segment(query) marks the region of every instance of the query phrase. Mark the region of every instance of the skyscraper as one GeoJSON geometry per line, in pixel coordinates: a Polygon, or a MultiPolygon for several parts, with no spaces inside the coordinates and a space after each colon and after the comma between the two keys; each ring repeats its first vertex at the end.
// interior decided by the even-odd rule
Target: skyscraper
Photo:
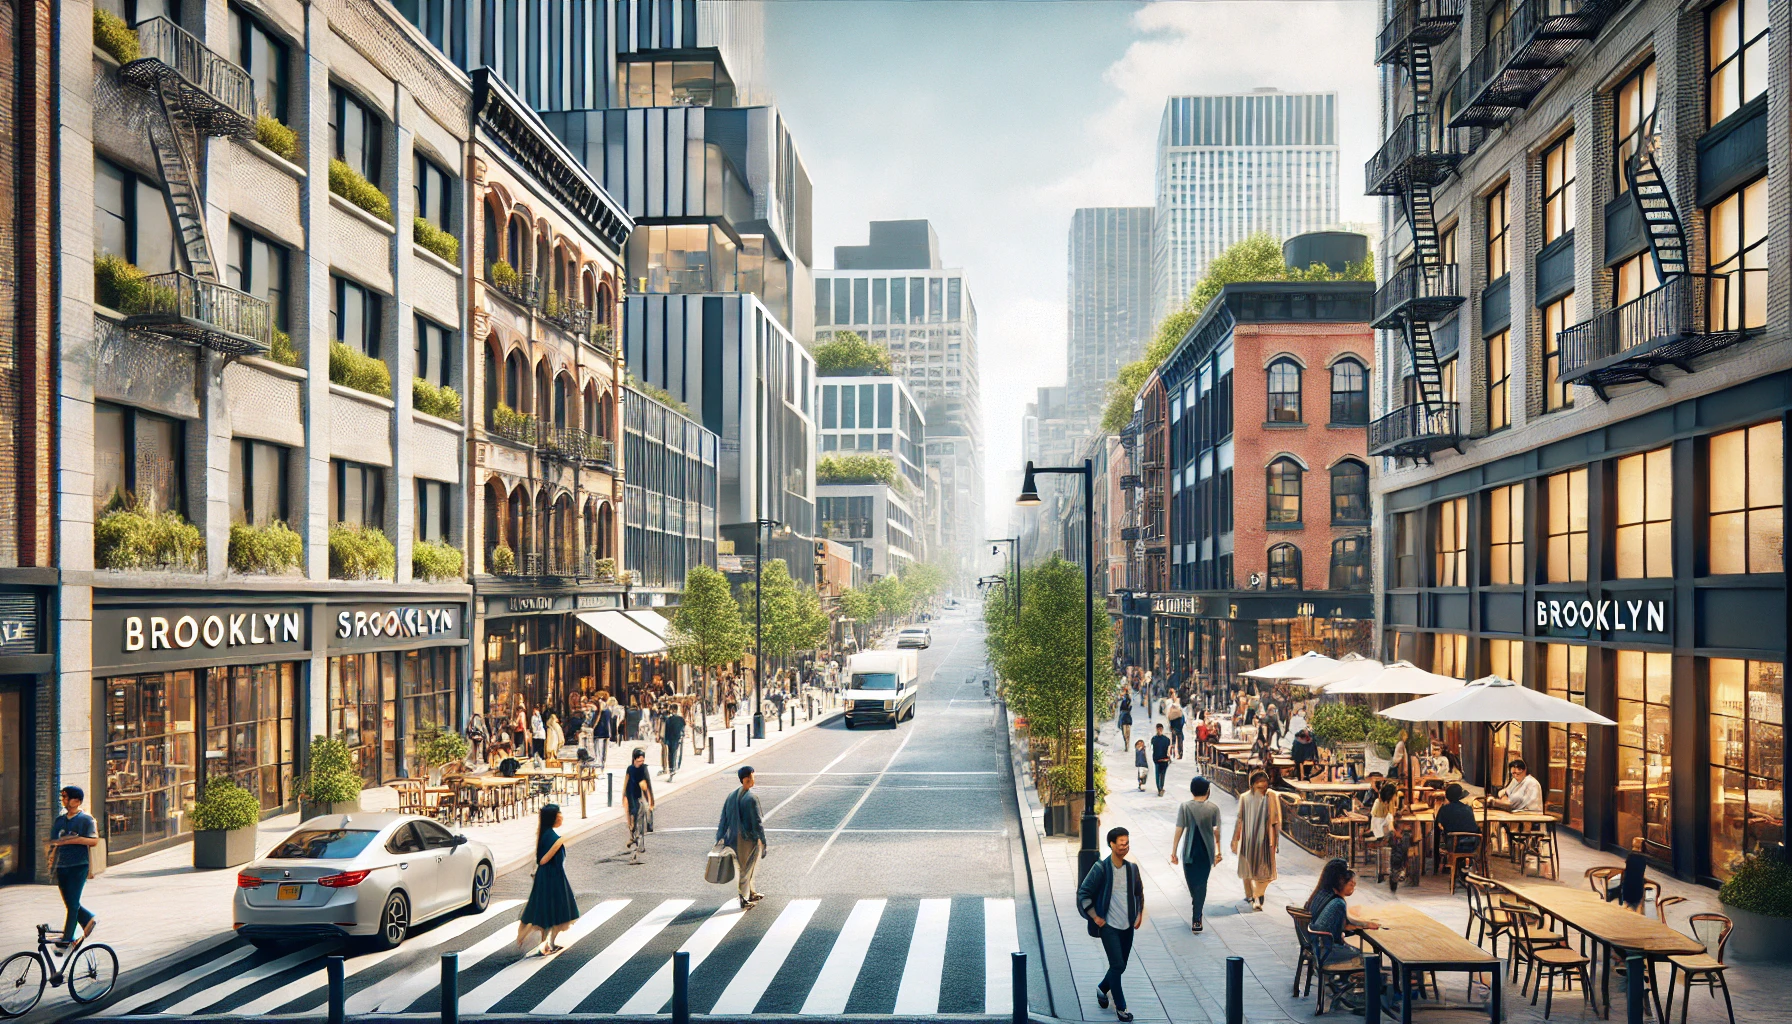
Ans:
{"type": "Polygon", "coordinates": [[[1093,433],[1099,421],[1107,385],[1122,366],[1140,357],[1152,334],[1152,238],[1154,209],[1150,207],[1079,208],[1073,214],[1069,235],[1068,318],[1068,358],[1067,377],[1073,418],[1080,434],[1093,433]]]}
{"type": "Polygon", "coordinates": [[[1213,258],[1227,247],[1257,231],[1268,232],[1280,240],[1333,225],[1339,217],[1339,158],[1336,93],[1283,93],[1269,88],[1242,95],[1178,96],[1167,100],[1157,145],[1153,322],[1179,307],[1213,258]]]}

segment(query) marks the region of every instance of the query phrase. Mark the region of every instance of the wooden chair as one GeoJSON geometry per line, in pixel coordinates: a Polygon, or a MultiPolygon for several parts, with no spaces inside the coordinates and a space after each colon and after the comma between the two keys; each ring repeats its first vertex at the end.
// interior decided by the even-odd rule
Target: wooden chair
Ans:
{"type": "Polygon", "coordinates": [[[1522,873],[1528,874],[1528,864],[1535,859],[1539,876],[1547,864],[1549,871],[1549,877],[1553,880],[1559,880],[1559,860],[1555,835],[1547,827],[1538,826],[1528,830],[1511,834],[1516,847],[1515,854],[1522,873]]]}
{"type": "Polygon", "coordinates": [[[1667,924],[1667,909],[1672,906],[1687,902],[1687,897],[1677,896],[1658,896],[1655,906],[1658,919],[1663,925],[1667,924]]]}
{"type": "Polygon", "coordinates": [[[1470,916],[1465,928],[1464,937],[1478,946],[1486,943],[1490,953],[1498,957],[1498,940],[1505,935],[1509,945],[1508,958],[1512,963],[1513,977],[1516,978],[1517,955],[1515,945],[1516,926],[1510,911],[1511,907],[1501,899],[1501,892],[1494,880],[1470,873],[1464,876],[1464,886],[1469,898],[1470,916]]]}
{"type": "Polygon", "coordinates": [[[1316,964],[1308,928],[1312,918],[1302,907],[1288,904],[1285,908],[1293,922],[1299,948],[1299,954],[1295,970],[1292,995],[1298,998],[1310,993],[1313,981],[1317,975],[1316,964]],[[1303,979],[1307,989],[1303,993],[1303,979]]]}
{"type": "Polygon", "coordinates": [[[424,798],[424,779],[394,779],[390,784],[396,795],[399,813],[422,815],[427,813],[424,798]]]}
{"type": "Polygon", "coordinates": [[[1670,981],[1664,1018],[1671,1016],[1676,979],[1683,973],[1686,979],[1681,1008],[1681,1024],[1685,1024],[1693,985],[1702,985],[1714,998],[1718,991],[1722,992],[1730,1024],[1735,1024],[1733,1005],[1725,976],[1727,967],[1723,960],[1723,953],[1734,922],[1727,916],[1716,913],[1697,913],[1688,917],[1692,934],[1705,946],[1706,953],[1672,956],[1668,958],[1671,965],[1670,981]]]}
{"type": "Polygon", "coordinates": [[[1532,993],[1531,1005],[1535,1006],[1538,995],[1544,991],[1545,980],[1548,984],[1545,1000],[1545,1020],[1549,1019],[1552,1010],[1554,986],[1557,977],[1566,977],[1570,985],[1577,976],[1581,983],[1583,994],[1594,1013],[1598,1014],[1598,1007],[1594,999],[1587,957],[1568,947],[1564,938],[1558,933],[1540,930],[1541,917],[1536,911],[1516,909],[1511,911],[1516,927],[1516,949],[1522,950],[1527,963],[1526,975],[1520,989],[1521,994],[1535,975],[1536,987],[1532,993]]]}
{"type": "Polygon", "coordinates": [[[1456,891],[1459,869],[1464,876],[1473,871],[1475,861],[1479,857],[1483,836],[1478,833],[1453,833],[1445,834],[1438,848],[1438,857],[1445,870],[1449,873],[1451,895],[1456,891]]]}
{"type": "Polygon", "coordinates": [[[1311,929],[1309,925],[1308,934],[1312,944],[1315,969],[1319,980],[1315,1013],[1322,1016],[1325,1012],[1328,992],[1336,999],[1347,995],[1359,982],[1364,970],[1360,956],[1352,959],[1331,963],[1326,963],[1326,958],[1342,939],[1327,932],[1311,929]]]}
{"type": "Polygon", "coordinates": [[[1623,867],[1606,865],[1587,869],[1585,875],[1587,881],[1592,890],[1603,898],[1607,895],[1613,878],[1621,876],[1623,872],[1623,867]]]}

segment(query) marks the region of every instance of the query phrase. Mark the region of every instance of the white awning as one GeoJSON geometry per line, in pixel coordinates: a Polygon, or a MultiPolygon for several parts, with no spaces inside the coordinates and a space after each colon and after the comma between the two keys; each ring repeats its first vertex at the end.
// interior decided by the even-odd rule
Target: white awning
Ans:
{"type": "Polygon", "coordinates": [[[663,653],[667,648],[664,641],[621,611],[607,610],[578,612],[576,617],[631,654],[642,655],[663,653]]]}
{"type": "Polygon", "coordinates": [[[664,641],[669,640],[670,629],[671,625],[668,619],[658,612],[650,609],[633,609],[623,613],[664,641]]]}

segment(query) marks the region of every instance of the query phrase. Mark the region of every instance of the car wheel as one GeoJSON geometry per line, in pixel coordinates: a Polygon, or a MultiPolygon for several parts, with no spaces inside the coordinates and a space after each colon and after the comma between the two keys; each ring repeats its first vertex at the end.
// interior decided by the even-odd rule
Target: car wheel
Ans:
{"type": "Polygon", "coordinates": [[[485,912],[490,905],[493,880],[493,869],[491,863],[482,861],[475,869],[471,888],[470,909],[475,915],[485,912]]]}
{"type": "Polygon", "coordinates": [[[373,938],[377,949],[387,950],[394,948],[402,942],[408,932],[410,921],[410,909],[408,900],[402,892],[393,892],[388,898],[381,912],[379,923],[379,930],[373,938]]]}
{"type": "Polygon", "coordinates": [[[845,728],[850,730],[855,728],[853,721],[849,718],[844,720],[845,728]]]}

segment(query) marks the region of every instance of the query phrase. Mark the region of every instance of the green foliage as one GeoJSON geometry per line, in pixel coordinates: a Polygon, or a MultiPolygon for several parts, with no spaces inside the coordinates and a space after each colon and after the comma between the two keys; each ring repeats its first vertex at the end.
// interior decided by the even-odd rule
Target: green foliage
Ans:
{"type": "Polygon", "coordinates": [[[299,366],[301,358],[288,333],[275,327],[272,331],[272,343],[268,358],[278,363],[291,367],[299,366]]]}
{"type": "Polygon", "coordinates": [[[461,549],[445,543],[434,541],[414,541],[412,554],[414,579],[429,582],[460,579],[463,573],[464,557],[461,549]]]}
{"type": "Polygon", "coordinates": [[[498,259],[492,263],[488,271],[488,277],[491,283],[500,288],[515,288],[521,280],[518,273],[505,259],[498,259]]]}
{"type": "Polygon", "coordinates": [[[821,456],[816,465],[816,479],[818,483],[845,484],[882,483],[900,492],[907,491],[907,481],[898,473],[894,460],[883,456],[867,454],[836,454],[821,456]]]}
{"type": "Polygon", "coordinates": [[[258,572],[272,574],[283,573],[298,566],[303,555],[303,539],[283,522],[276,521],[264,527],[258,527],[242,523],[232,523],[228,551],[228,562],[231,569],[239,573],[258,572]]]}
{"type": "Polygon", "coordinates": [[[814,588],[802,587],[797,590],[797,619],[795,629],[795,649],[800,650],[814,650],[822,647],[828,642],[832,623],[820,604],[820,596],[814,588]]]}
{"type": "Polygon", "coordinates": [[[1365,706],[1332,700],[1318,704],[1312,710],[1309,717],[1309,725],[1319,743],[1329,746],[1334,746],[1341,743],[1362,743],[1372,728],[1372,719],[1376,717],[1365,706]]]}
{"type": "Polygon", "coordinates": [[[508,545],[498,544],[491,549],[487,561],[488,571],[494,574],[509,574],[515,571],[515,557],[514,552],[508,545]]]}
{"type": "Polygon", "coordinates": [[[731,592],[727,578],[719,571],[704,565],[695,565],[688,571],[680,606],[671,623],[669,655],[673,661],[696,668],[700,672],[737,662],[744,654],[751,635],[743,620],[740,607],[731,592]]]}
{"type": "Polygon", "coordinates": [[[526,443],[533,443],[535,438],[535,420],[533,416],[514,409],[501,402],[494,406],[490,415],[490,427],[504,436],[526,443]]]}
{"type": "Polygon", "coordinates": [[[549,288],[542,297],[541,310],[544,315],[552,317],[559,316],[562,311],[562,304],[557,292],[549,288]]]}
{"type": "Polygon", "coordinates": [[[831,340],[817,347],[814,352],[817,376],[838,376],[893,375],[893,367],[888,353],[880,347],[869,342],[854,331],[837,331],[831,340]]]}
{"type": "Polygon", "coordinates": [[[329,190],[368,213],[390,224],[394,218],[390,200],[382,191],[343,161],[332,158],[329,167],[329,190]]]}
{"type": "Polygon", "coordinates": [[[170,311],[177,307],[177,295],[173,289],[151,281],[144,271],[121,257],[110,254],[95,254],[95,299],[97,303],[127,314],[145,313],[158,310],[170,311]]]}
{"type": "Polygon", "coordinates": [[[625,379],[625,386],[632,388],[653,400],[688,418],[696,419],[694,415],[686,404],[673,396],[667,391],[653,384],[635,379],[631,375],[625,379]]]}
{"type": "Polygon", "coordinates": [[[332,567],[332,577],[340,579],[389,580],[394,578],[396,563],[396,549],[393,543],[381,529],[344,522],[331,524],[329,531],[329,545],[332,567]]]}
{"type": "Polygon", "coordinates": [[[458,265],[460,256],[460,244],[455,236],[439,228],[423,217],[415,217],[413,225],[413,238],[416,243],[449,263],[458,265]]]}
{"type": "Polygon", "coordinates": [[[368,394],[390,399],[392,393],[390,369],[384,361],[364,354],[339,341],[332,341],[330,349],[329,375],[331,382],[368,394]]]}
{"type": "Polygon", "coordinates": [[[1784,856],[1764,852],[1734,865],[1731,876],[1722,883],[1718,891],[1718,898],[1722,904],[1764,916],[1780,918],[1792,918],[1792,864],[1784,856]]]}
{"type": "Polygon", "coordinates": [[[866,622],[876,615],[877,609],[876,603],[863,589],[849,588],[841,592],[838,601],[838,607],[843,615],[857,622],[866,622]]]}
{"type": "Polygon", "coordinates": [[[173,510],[151,511],[127,496],[116,496],[93,526],[95,564],[101,568],[122,570],[168,568],[183,570],[202,570],[206,563],[206,545],[202,532],[173,510]]]}
{"type": "Polygon", "coordinates": [[[457,391],[446,384],[438,386],[420,377],[414,377],[412,401],[414,410],[440,418],[458,422],[462,414],[461,398],[457,391]]]}
{"type": "Polygon", "coordinates": [[[362,788],[362,782],[351,751],[343,740],[322,736],[314,736],[311,743],[308,762],[310,768],[298,781],[298,789],[301,797],[309,803],[318,804],[341,803],[357,799],[362,788]]]}
{"type": "Polygon", "coordinates": [[[95,45],[123,64],[129,64],[141,58],[140,45],[137,33],[120,18],[96,5],[93,12],[93,37],[95,45]]]}
{"type": "Polygon", "coordinates": [[[470,751],[470,743],[457,732],[442,729],[439,725],[430,724],[419,730],[416,737],[418,758],[425,770],[465,758],[470,751]]]}
{"type": "Polygon", "coordinates": [[[258,115],[255,128],[257,141],[272,152],[289,161],[296,161],[299,155],[298,138],[296,131],[266,112],[258,115]]]}
{"type": "MultiPolygon", "coordinates": [[[[1049,561],[1023,573],[1025,600],[1018,624],[1004,627],[996,669],[1005,682],[1005,694],[1015,713],[1026,718],[1034,735],[1048,739],[1059,761],[1071,750],[1080,750],[1085,711],[1084,648],[1084,577],[1080,568],[1056,555],[1049,561]]],[[[1113,635],[1110,629],[1098,628],[1093,636],[1097,718],[1112,704],[1117,682],[1105,667],[1111,662],[1113,635]]],[[[986,617],[994,617],[993,606],[986,606],[986,617]]]]}
{"type": "MultiPolygon", "coordinates": [[[[1085,767],[1082,748],[1080,744],[1074,749],[1066,752],[1064,757],[1056,760],[1043,774],[1042,780],[1046,796],[1051,803],[1061,803],[1084,793],[1085,767]]],[[[1094,788],[1097,814],[1104,809],[1105,800],[1109,792],[1107,785],[1103,751],[1098,747],[1095,752],[1094,788]]]]}
{"type": "Polygon", "coordinates": [[[899,574],[889,574],[875,580],[864,589],[866,593],[875,603],[878,615],[889,618],[899,618],[907,614],[911,606],[911,600],[906,587],[899,574]]]}
{"type": "Polygon", "coordinates": [[[790,576],[785,559],[766,559],[761,569],[758,583],[750,579],[742,586],[739,597],[739,609],[744,623],[753,623],[756,611],[755,590],[759,586],[763,595],[758,604],[760,642],[762,651],[768,657],[777,658],[787,656],[803,648],[801,642],[806,636],[797,582],[790,576]]]}
{"type": "Polygon", "coordinates": [[[258,798],[226,775],[216,775],[207,780],[202,795],[195,803],[192,812],[192,826],[197,831],[229,831],[256,826],[260,820],[261,808],[258,798]]]}

